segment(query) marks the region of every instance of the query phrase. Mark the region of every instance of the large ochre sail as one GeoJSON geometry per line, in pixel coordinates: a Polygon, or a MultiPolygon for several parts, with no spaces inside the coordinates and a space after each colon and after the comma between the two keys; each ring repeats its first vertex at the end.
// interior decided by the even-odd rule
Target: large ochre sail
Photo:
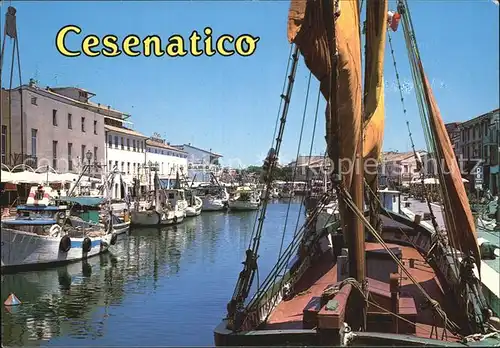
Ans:
{"type": "MultiPolygon", "coordinates": [[[[335,21],[335,27],[336,43],[338,54],[337,86],[331,89],[335,95],[336,105],[331,106],[336,109],[331,114],[328,106],[326,112],[326,134],[328,154],[336,167],[340,160],[343,183],[349,191],[351,185],[353,170],[351,169],[353,165],[361,131],[361,117],[362,95],[361,66],[359,4],[357,0],[350,1],[338,1],[338,8],[340,15],[335,21]],[[338,132],[339,138],[334,138],[338,132]]],[[[332,62],[329,49],[325,19],[326,17],[334,21],[334,12],[329,16],[324,16],[324,1],[312,0],[308,1],[300,0],[292,0],[289,12],[288,29],[288,39],[298,46],[307,66],[315,77],[320,81],[320,88],[324,97],[329,101],[330,91],[330,78],[332,71],[332,62]]]]}
{"type": "Polygon", "coordinates": [[[364,127],[363,134],[364,138],[363,147],[363,152],[365,173],[365,177],[371,192],[370,197],[372,197],[370,207],[370,223],[378,230],[379,220],[378,210],[379,204],[372,194],[376,195],[378,186],[377,179],[378,164],[382,148],[384,133],[384,120],[385,116],[384,93],[384,63],[387,22],[388,0],[373,0],[366,3],[366,14],[365,30],[366,34],[365,57],[364,111],[364,127]]]}
{"type": "Polygon", "coordinates": [[[418,67],[423,83],[423,89],[429,111],[429,124],[432,135],[435,140],[436,152],[436,158],[442,169],[441,179],[445,195],[444,204],[445,220],[447,232],[453,242],[454,246],[465,254],[474,257],[478,270],[480,270],[480,253],[477,238],[474,220],[457,161],[447,132],[438,107],[428,80],[423,68],[421,61],[418,61],[418,67]]]}

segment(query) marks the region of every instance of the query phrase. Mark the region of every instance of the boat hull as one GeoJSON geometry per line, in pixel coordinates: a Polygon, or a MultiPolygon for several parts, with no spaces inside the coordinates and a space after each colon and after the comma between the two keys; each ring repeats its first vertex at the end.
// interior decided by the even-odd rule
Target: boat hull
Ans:
{"type": "Polygon", "coordinates": [[[243,211],[254,210],[258,210],[260,205],[260,202],[245,201],[240,201],[236,200],[234,201],[229,201],[229,208],[232,210],[243,211]]]}
{"type": "Polygon", "coordinates": [[[153,210],[148,210],[150,211],[132,211],[131,214],[131,223],[135,226],[147,226],[160,225],[161,219],[161,214],[153,210]]]}
{"type": "Polygon", "coordinates": [[[192,217],[197,216],[201,214],[202,208],[201,206],[197,207],[190,207],[186,208],[186,216],[188,217],[192,217]]]}
{"type": "Polygon", "coordinates": [[[223,200],[217,199],[203,199],[202,210],[203,211],[220,211],[226,209],[226,205],[223,200]]]}
{"type": "Polygon", "coordinates": [[[107,251],[112,243],[113,234],[107,234],[101,237],[90,238],[91,242],[91,250],[85,253],[82,248],[83,238],[71,238],[71,247],[66,253],[59,250],[61,238],[59,237],[42,236],[32,233],[2,227],[1,234],[2,243],[1,248],[1,268],[2,272],[7,272],[15,270],[48,266],[63,264],[83,260],[98,255],[107,251]]]}

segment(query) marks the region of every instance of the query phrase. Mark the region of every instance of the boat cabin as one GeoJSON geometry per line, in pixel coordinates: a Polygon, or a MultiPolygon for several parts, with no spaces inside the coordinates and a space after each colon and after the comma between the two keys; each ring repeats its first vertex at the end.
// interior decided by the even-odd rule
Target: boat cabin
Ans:
{"type": "Polygon", "coordinates": [[[386,189],[378,191],[381,204],[383,208],[390,212],[400,214],[401,210],[400,201],[401,192],[396,190],[390,190],[386,188],[386,189]]]}
{"type": "Polygon", "coordinates": [[[180,209],[184,209],[187,207],[187,203],[185,199],[184,189],[164,189],[163,191],[162,189],[162,193],[160,196],[160,200],[161,204],[166,204],[171,207],[173,208],[177,207],[180,209]]]}

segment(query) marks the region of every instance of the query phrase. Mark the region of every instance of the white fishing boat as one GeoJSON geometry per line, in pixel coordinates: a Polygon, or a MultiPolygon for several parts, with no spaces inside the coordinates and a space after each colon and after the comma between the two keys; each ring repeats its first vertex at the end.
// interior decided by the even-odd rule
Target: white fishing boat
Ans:
{"type": "Polygon", "coordinates": [[[257,191],[247,186],[243,186],[238,188],[235,193],[234,197],[229,200],[229,208],[232,210],[258,210],[261,202],[259,195],[257,191]]]}
{"type": "Polygon", "coordinates": [[[198,197],[194,194],[193,190],[189,189],[188,188],[185,192],[186,199],[188,203],[188,205],[186,209],[186,216],[189,217],[197,216],[201,214],[203,203],[202,199],[198,197]]]}
{"type": "Polygon", "coordinates": [[[188,204],[184,196],[184,190],[180,189],[160,189],[160,182],[157,173],[155,173],[154,182],[154,201],[151,199],[145,202],[136,201],[131,212],[131,221],[133,225],[149,226],[162,225],[171,225],[181,223],[186,215],[186,210],[188,204]]]}
{"type": "Polygon", "coordinates": [[[220,186],[216,185],[201,183],[196,189],[196,195],[202,199],[202,211],[220,211],[226,209],[228,205],[229,195],[225,187],[220,186]]]}
{"type": "Polygon", "coordinates": [[[51,187],[36,186],[31,188],[26,205],[17,207],[17,216],[13,219],[2,220],[1,235],[2,242],[1,249],[1,264],[2,272],[25,268],[62,264],[89,258],[107,251],[111,245],[116,243],[116,234],[106,231],[97,225],[85,224],[75,227],[65,223],[71,214],[66,205],[56,206],[51,198],[51,187]]]}

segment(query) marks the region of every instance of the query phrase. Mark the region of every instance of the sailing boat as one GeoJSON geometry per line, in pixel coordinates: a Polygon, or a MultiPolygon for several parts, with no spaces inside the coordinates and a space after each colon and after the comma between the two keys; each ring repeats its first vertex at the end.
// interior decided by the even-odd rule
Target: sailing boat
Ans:
{"type": "Polygon", "coordinates": [[[367,1],[365,30],[366,36],[364,99],[361,78],[361,41],[360,8],[358,0],[346,1],[331,0],[317,1],[292,0],[289,14],[288,38],[295,45],[284,101],[280,128],[268,167],[271,175],[278,155],[300,51],[310,72],[321,81],[320,90],[327,102],[326,117],[326,136],[329,156],[335,164],[342,162],[342,166],[335,166],[331,180],[338,199],[340,218],[326,228],[318,229],[314,223],[318,214],[332,198],[325,194],[294,238],[264,282],[259,284],[256,292],[248,299],[257,267],[258,251],[268,196],[264,199],[258,222],[231,300],[227,307],[227,316],[215,330],[215,343],[219,346],[281,345],[404,346],[428,345],[433,346],[488,346],[500,344],[499,332],[491,327],[497,321],[482,295],[479,282],[475,274],[480,272],[480,255],[475,233],[474,224],[453,151],[419,56],[407,1],[399,0],[397,12],[389,12],[387,0],[367,1]],[[435,233],[421,224],[383,206],[378,198],[376,169],[363,166],[363,161],[379,157],[383,136],[384,114],[383,67],[387,25],[395,30],[401,20],[414,80],[420,88],[418,96],[425,127],[431,139],[431,150],[443,167],[437,169],[445,192],[444,207],[448,233],[436,229],[435,233]],[[364,196],[365,180],[369,211],[364,212],[364,196]]]}

